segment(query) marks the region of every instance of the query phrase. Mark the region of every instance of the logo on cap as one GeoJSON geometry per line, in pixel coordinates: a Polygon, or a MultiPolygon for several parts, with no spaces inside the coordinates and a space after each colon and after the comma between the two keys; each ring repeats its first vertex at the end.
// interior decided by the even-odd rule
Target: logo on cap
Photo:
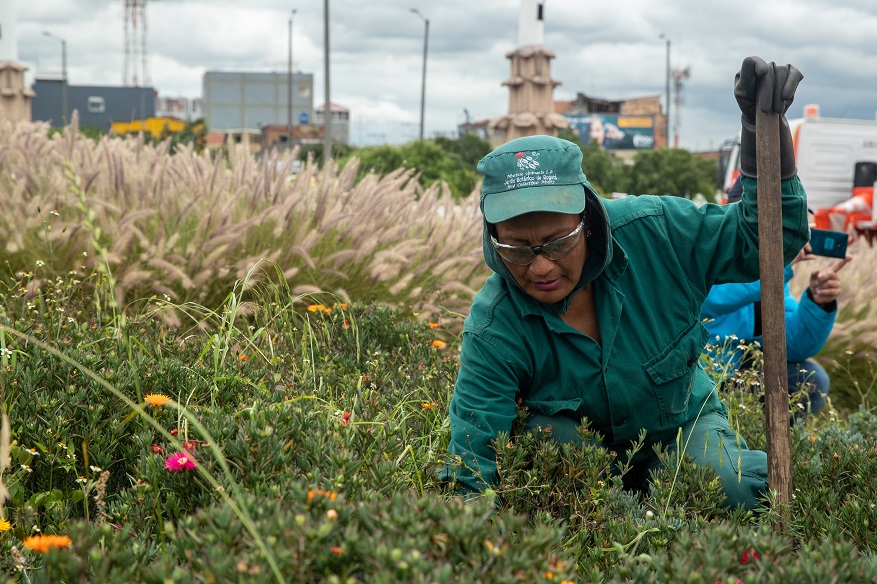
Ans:
{"type": "Polygon", "coordinates": [[[517,161],[517,165],[521,170],[534,169],[540,165],[536,158],[540,157],[538,152],[533,152],[529,155],[523,152],[519,152],[515,154],[517,161]]]}

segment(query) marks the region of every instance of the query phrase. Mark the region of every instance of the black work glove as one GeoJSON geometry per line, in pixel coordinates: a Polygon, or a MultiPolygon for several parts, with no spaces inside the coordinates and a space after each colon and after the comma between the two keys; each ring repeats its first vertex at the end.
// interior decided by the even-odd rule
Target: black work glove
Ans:
{"type": "Polygon", "coordinates": [[[740,166],[741,175],[757,178],[756,141],[756,108],[766,112],[774,112],[780,115],[780,171],[782,179],[790,178],[797,173],[794,148],[789,125],[784,115],[793,101],[796,89],[803,76],[799,70],[791,65],[780,66],[773,63],[767,63],[758,56],[746,57],[735,79],[734,94],[742,113],[742,122],[740,166]],[[757,101],[760,87],[767,87],[761,103],[757,101]]]}

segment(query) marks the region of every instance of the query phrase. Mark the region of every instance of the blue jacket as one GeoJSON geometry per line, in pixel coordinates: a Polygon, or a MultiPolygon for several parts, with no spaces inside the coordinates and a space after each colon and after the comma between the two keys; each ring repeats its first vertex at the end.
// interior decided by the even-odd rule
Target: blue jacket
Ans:
{"type": "MultiPolygon", "coordinates": [[[[750,283],[733,283],[716,285],[711,288],[703,304],[701,314],[704,324],[711,335],[710,344],[717,347],[710,351],[712,359],[720,361],[715,370],[723,370],[728,376],[736,370],[745,350],[739,346],[742,340],[748,345],[755,341],[762,343],[762,335],[755,335],[755,318],[754,303],[760,301],[760,280],[750,283]]],[[[791,295],[789,283],[795,273],[790,265],[785,268],[784,277],[785,281],[784,298],[786,330],[787,360],[791,362],[801,362],[817,354],[825,343],[834,324],[837,311],[836,302],[828,311],[816,304],[805,289],[799,302],[791,295]]]]}

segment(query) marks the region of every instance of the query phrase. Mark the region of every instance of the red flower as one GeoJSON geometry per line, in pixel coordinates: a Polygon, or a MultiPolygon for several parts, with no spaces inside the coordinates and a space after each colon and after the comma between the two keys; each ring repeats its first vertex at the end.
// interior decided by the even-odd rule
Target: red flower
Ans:
{"type": "Polygon", "coordinates": [[[345,411],[342,415],[340,422],[342,426],[348,426],[350,422],[351,412],[347,411],[345,411]]]}
{"type": "Polygon", "coordinates": [[[157,444],[152,444],[151,447],[152,452],[156,454],[161,454],[164,450],[162,447],[157,444]]]}
{"type": "Polygon", "coordinates": [[[171,435],[176,436],[178,433],[178,429],[174,428],[176,429],[172,429],[170,432],[171,435]]]}
{"type": "Polygon", "coordinates": [[[331,552],[336,555],[342,555],[343,551],[344,550],[340,547],[338,546],[334,546],[331,548],[331,552]]]}
{"type": "Polygon", "coordinates": [[[741,559],[741,565],[745,565],[751,560],[755,561],[760,559],[759,554],[754,550],[748,550],[743,552],[741,559]]]}
{"type": "Polygon", "coordinates": [[[198,441],[194,440],[188,440],[183,443],[184,450],[191,451],[195,449],[199,446],[199,445],[198,441]]]}

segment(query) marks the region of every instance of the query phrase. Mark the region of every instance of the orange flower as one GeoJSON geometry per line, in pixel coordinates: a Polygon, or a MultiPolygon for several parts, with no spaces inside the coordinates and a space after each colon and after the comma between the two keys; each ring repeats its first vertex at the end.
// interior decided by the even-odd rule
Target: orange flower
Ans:
{"type": "Polygon", "coordinates": [[[348,303],[338,303],[340,304],[336,304],[335,307],[339,308],[342,310],[346,310],[348,305],[346,304],[348,303]]]}
{"type": "Polygon", "coordinates": [[[332,310],[331,308],[324,308],[323,311],[327,314],[331,314],[332,310]]]}
{"type": "Polygon", "coordinates": [[[437,339],[432,341],[431,346],[437,348],[442,348],[446,346],[446,342],[437,339]]]}
{"type": "Polygon", "coordinates": [[[52,548],[58,548],[70,546],[72,542],[68,536],[54,535],[36,535],[25,538],[22,542],[24,546],[29,548],[38,553],[44,553],[52,548]]]}
{"type": "Polygon", "coordinates": [[[241,354],[238,358],[239,361],[244,362],[249,361],[249,357],[245,354],[241,354]]]}
{"type": "Polygon", "coordinates": [[[171,401],[171,398],[163,394],[148,394],[144,396],[144,401],[156,407],[162,406],[171,401]]]}
{"type": "Polygon", "coordinates": [[[428,325],[430,329],[435,329],[439,327],[439,324],[430,322],[428,325]]]}
{"type": "Polygon", "coordinates": [[[327,497],[330,501],[334,501],[337,497],[337,493],[335,492],[326,491],[317,489],[318,490],[308,490],[307,501],[309,504],[315,496],[327,497]]]}
{"type": "Polygon", "coordinates": [[[307,307],[307,310],[314,313],[324,310],[327,308],[324,305],[320,304],[312,304],[307,307]]]}
{"type": "Polygon", "coordinates": [[[433,408],[439,405],[435,402],[432,402],[428,403],[422,403],[420,407],[424,410],[428,410],[433,408]]]}

